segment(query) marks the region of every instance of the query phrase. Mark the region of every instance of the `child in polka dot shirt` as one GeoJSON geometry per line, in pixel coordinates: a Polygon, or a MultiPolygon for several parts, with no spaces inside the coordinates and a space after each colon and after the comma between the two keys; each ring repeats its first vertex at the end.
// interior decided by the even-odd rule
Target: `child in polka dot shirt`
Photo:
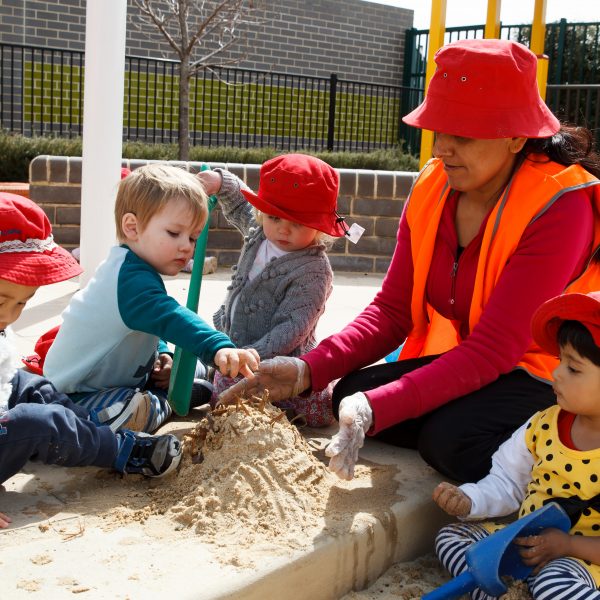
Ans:
{"type": "MultiPolygon", "coordinates": [[[[544,350],[561,358],[552,375],[557,404],[534,415],[503,444],[493,456],[491,472],[482,480],[457,487],[444,481],[433,492],[434,501],[447,513],[460,518],[462,522],[443,527],[436,539],[436,552],[443,565],[456,577],[467,568],[464,555],[468,547],[499,528],[495,523],[469,521],[507,515],[518,510],[521,517],[553,500],[561,505],[570,517],[572,527],[568,533],[548,528],[538,535],[515,539],[525,564],[535,567],[527,581],[533,599],[548,600],[559,598],[585,600],[600,599],[600,291],[587,294],[565,294],[552,299],[542,305],[534,315],[532,323],[533,339],[544,350]]],[[[477,588],[471,595],[475,600],[484,600],[491,597],[477,588]]]]}

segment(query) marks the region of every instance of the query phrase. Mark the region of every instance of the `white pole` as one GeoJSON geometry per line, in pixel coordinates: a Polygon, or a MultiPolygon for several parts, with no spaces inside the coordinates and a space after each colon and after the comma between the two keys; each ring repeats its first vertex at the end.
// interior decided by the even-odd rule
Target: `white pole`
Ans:
{"type": "Polygon", "coordinates": [[[81,277],[81,288],[87,284],[100,262],[106,258],[110,246],[115,245],[114,207],[116,187],[120,179],[122,147],[125,55],[127,0],[87,0],[86,21],[82,180],[81,215],[81,262],[84,272],[81,277]]]}

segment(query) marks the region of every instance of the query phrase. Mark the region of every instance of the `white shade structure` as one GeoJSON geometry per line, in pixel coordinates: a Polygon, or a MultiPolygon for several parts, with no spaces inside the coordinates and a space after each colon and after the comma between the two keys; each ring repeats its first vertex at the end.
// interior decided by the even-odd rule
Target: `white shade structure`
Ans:
{"type": "Polygon", "coordinates": [[[84,270],[81,281],[81,288],[89,281],[99,263],[107,256],[109,248],[115,243],[114,206],[117,185],[120,179],[122,146],[127,0],[87,0],[86,21],[83,132],[82,185],[81,210],[81,263],[84,270]]]}

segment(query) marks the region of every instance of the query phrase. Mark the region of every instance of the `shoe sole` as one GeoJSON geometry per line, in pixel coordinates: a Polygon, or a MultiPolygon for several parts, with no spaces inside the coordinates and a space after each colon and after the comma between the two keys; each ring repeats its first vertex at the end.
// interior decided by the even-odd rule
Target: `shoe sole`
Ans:
{"type": "Polygon", "coordinates": [[[121,429],[126,429],[139,432],[144,432],[147,425],[152,410],[151,399],[147,394],[138,392],[132,398],[130,404],[124,412],[116,421],[111,424],[111,428],[115,431],[121,429]]]}
{"type": "Polygon", "coordinates": [[[164,477],[168,475],[177,469],[181,461],[182,456],[182,452],[181,452],[175,457],[174,457],[172,461],[167,470],[162,473],[158,475],[153,476],[153,478],[160,478],[164,477]]]}

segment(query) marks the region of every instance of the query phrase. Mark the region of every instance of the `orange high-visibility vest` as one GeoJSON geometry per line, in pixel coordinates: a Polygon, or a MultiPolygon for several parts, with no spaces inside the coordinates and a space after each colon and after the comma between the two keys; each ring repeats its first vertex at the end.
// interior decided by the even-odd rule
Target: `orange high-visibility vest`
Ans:
{"type": "MultiPolygon", "coordinates": [[[[600,181],[579,165],[565,166],[549,161],[545,156],[530,156],[521,165],[512,177],[488,218],[481,246],[469,316],[469,330],[473,330],[494,290],[505,266],[515,251],[527,226],[540,216],[566,192],[587,187],[592,187],[594,219],[594,249],[600,247],[600,181]]],[[[411,232],[411,243],[414,275],[411,311],[413,326],[401,352],[400,359],[443,353],[461,342],[458,325],[439,314],[426,302],[425,290],[441,216],[450,191],[442,162],[433,158],[424,168],[416,181],[407,201],[406,216],[411,232]]],[[[549,380],[558,361],[541,350],[536,344],[532,344],[517,364],[536,377],[549,380]]],[[[600,264],[590,263],[584,273],[568,285],[564,291],[585,293],[600,289],[600,264]]]]}

